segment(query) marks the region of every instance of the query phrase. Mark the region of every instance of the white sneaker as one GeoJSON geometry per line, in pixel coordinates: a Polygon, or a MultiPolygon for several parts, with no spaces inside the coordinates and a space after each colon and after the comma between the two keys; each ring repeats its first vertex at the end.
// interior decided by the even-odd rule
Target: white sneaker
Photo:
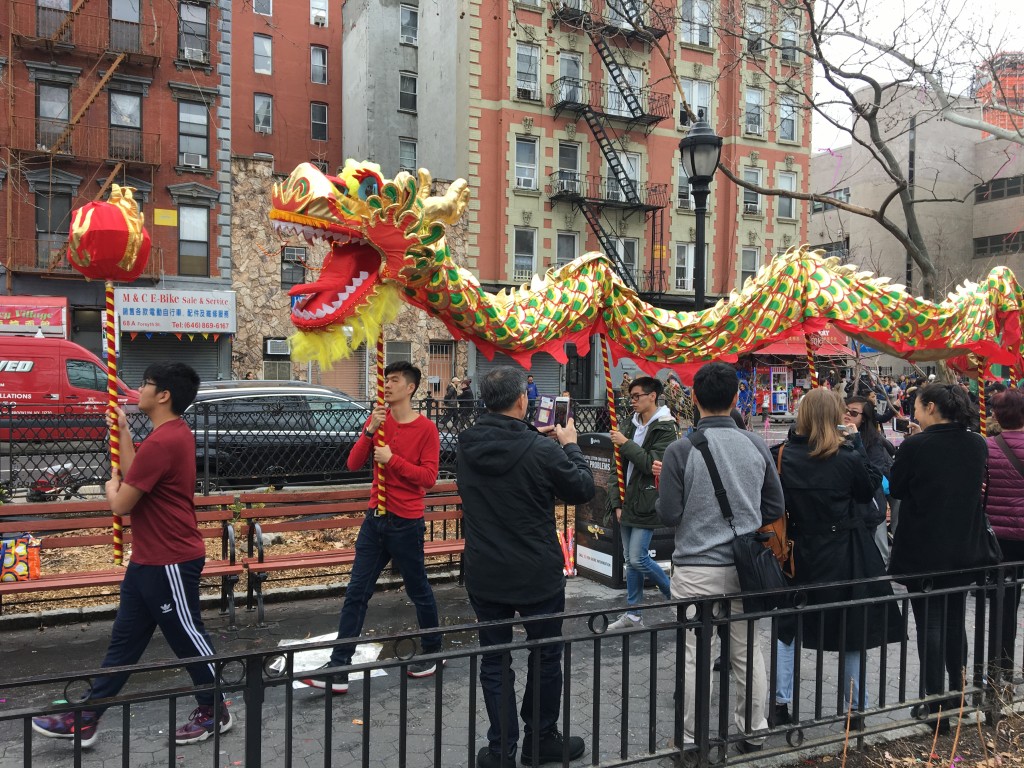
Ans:
{"type": "Polygon", "coordinates": [[[607,630],[616,630],[636,628],[641,628],[645,626],[641,617],[632,615],[627,612],[623,614],[620,618],[608,625],[607,630]]]}

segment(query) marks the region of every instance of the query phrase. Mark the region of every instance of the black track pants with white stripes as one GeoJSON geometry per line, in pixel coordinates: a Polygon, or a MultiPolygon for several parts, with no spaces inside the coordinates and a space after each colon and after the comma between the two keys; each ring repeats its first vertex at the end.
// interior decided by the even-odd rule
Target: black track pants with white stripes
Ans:
{"type": "MultiPolygon", "coordinates": [[[[213,647],[200,616],[199,579],[206,559],[200,558],[179,564],[160,566],[129,564],[120,589],[120,602],[113,626],[111,640],[102,667],[118,667],[136,664],[146,649],[157,626],[178,658],[214,655],[213,647]]],[[[89,699],[116,697],[130,676],[126,673],[97,677],[89,699]]],[[[214,666],[208,662],[187,665],[187,670],[195,686],[209,686],[214,682],[214,666]]],[[[195,694],[198,704],[210,706],[213,702],[213,693],[208,691],[195,694]]]]}

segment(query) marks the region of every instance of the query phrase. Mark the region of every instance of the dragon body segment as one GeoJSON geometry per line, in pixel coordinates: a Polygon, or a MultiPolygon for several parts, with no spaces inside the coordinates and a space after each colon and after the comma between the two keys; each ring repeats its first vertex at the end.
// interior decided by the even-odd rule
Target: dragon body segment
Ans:
{"type": "Polygon", "coordinates": [[[615,357],[628,357],[649,373],[670,366],[686,376],[709,359],[732,361],[767,344],[796,334],[819,331],[830,323],[860,341],[911,360],[951,359],[966,368],[966,355],[1011,366],[1019,377],[1024,364],[1020,323],[1024,296],[1010,269],[995,267],[981,284],[966,283],[939,304],[910,296],[902,286],[800,247],[778,255],[729,299],[699,313],[667,311],[648,304],[622,282],[605,255],[591,252],[518,288],[489,294],[470,271],[453,263],[443,234],[463,214],[470,193],[464,180],[453,181],[444,196],[430,196],[431,175],[421,168],[416,177],[404,172],[386,181],[376,165],[349,160],[338,177],[326,176],[310,164],[299,165],[287,180],[274,186],[270,217],[280,234],[330,242],[331,249],[316,281],[290,289],[297,298],[290,317],[297,330],[292,340],[293,357],[316,360],[328,367],[363,342],[372,341],[405,300],[442,320],[456,338],[471,340],[489,357],[499,350],[528,365],[533,354],[544,351],[565,362],[564,342],[573,341],[585,354],[592,334],[604,334],[615,357]]]}

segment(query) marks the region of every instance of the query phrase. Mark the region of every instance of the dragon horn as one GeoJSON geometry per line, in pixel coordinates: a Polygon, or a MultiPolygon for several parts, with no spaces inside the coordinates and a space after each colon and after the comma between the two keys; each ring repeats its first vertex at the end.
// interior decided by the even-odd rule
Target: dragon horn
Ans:
{"type": "Polygon", "coordinates": [[[429,196],[432,181],[430,173],[425,169],[418,170],[420,184],[418,194],[423,202],[424,218],[430,221],[442,221],[447,224],[453,224],[461,218],[469,201],[470,193],[468,183],[463,179],[457,179],[450,184],[446,193],[442,196],[429,196]]]}

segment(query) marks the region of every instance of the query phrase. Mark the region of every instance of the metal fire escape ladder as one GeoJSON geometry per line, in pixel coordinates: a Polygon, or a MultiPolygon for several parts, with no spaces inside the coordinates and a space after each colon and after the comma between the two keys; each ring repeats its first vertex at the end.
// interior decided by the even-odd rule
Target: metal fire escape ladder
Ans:
{"type": "Polygon", "coordinates": [[[78,123],[89,109],[125,59],[127,54],[123,52],[118,54],[109,68],[90,93],[85,102],[66,126],[64,130],[49,150],[51,155],[59,153],[61,146],[68,140],[78,123]]]}
{"type": "Polygon", "coordinates": [[[638,95],[625,77],[606,40],[597,30],[589,29],[588,33],[606,68],[614,84],[618,89],[626,106],[633,118],[639,118],[643,116],[644,110],[638,95]]]}
{"type": "Polygon", "coordinates": [[[655,294],[663,294],[665,289],[666,254],[664,240],[665,225],[664,218],[665,212],[663,208],[652,212],[650,217],[651,223],[651,245],[650,278],[647,292],[655,294]]]}
{"type": "Polygon", "coordinates": [[[49,39],[50,43],[62,42],[64,37],[70,29],[78,15],[88,2],[88,0],[78,0],[74,8],[67,12],[64,19],[61,24],[55,32],[49,39]]]}
{"type": "Polygon", "coordinates": [[[635,277],[627,267],[620,257],[617,246],[614,240],[601,223],[599,209],[585,201],[581,201],[577,204],[589,225],[597,237],[602,248],[607,256],[612,262],[615,269],[625,284],[633,290],[639,292],[635,277]]]}
{"type": "Polygon", "coordinates": [[[583,115],[591,131],[603,153],[624,197],[630,204],[637,205],[641,203],[636,185],[626,172],[614,145],[609,138],[595,110],[588,106],[583,111],[583,115]]]}

